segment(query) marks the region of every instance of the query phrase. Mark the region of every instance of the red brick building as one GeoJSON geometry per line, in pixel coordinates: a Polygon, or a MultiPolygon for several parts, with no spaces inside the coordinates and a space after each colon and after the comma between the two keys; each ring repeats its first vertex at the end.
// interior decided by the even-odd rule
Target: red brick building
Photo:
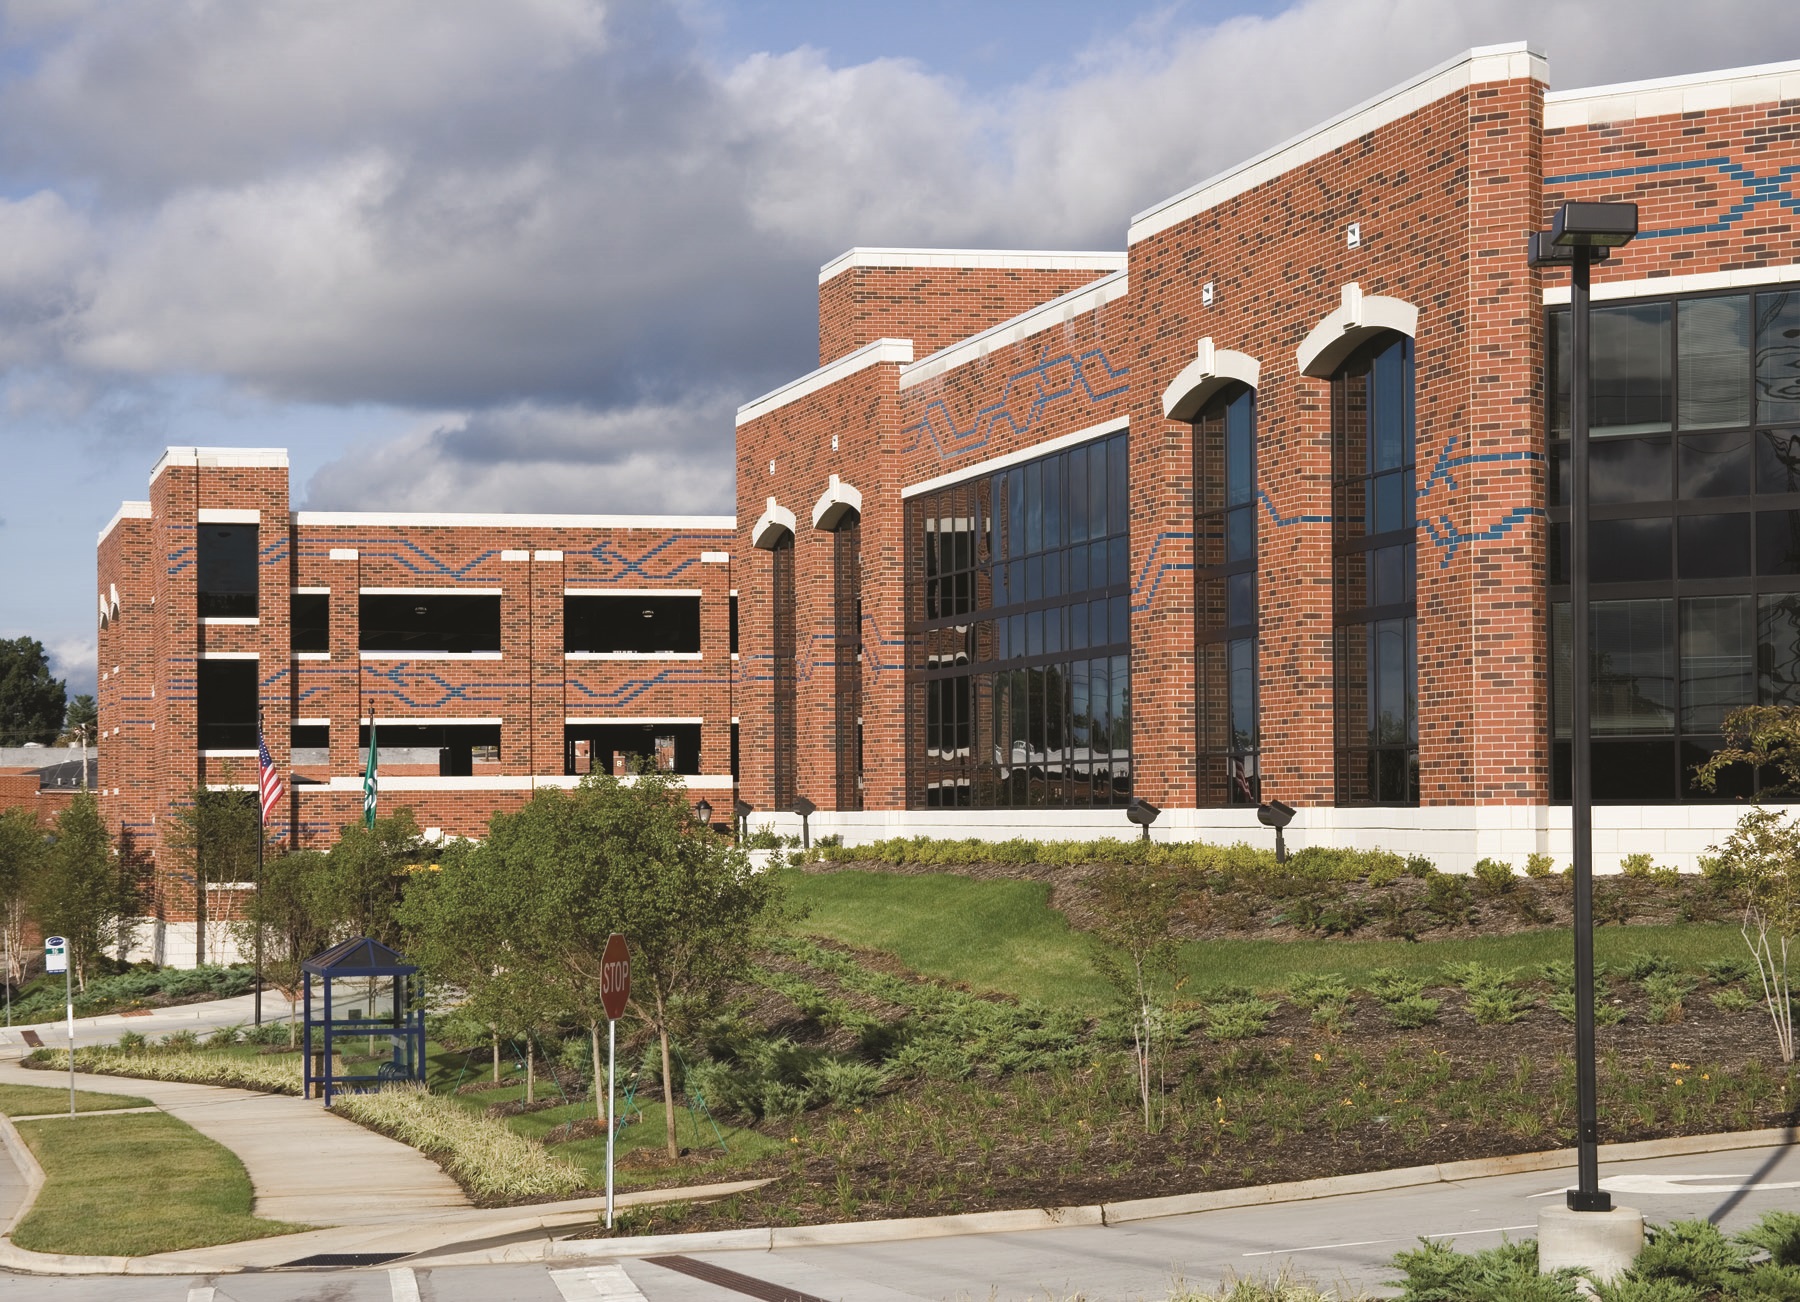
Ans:
{"type": "Polygon", "coordinates": [[[1800,699],[1800,430],[1800,307],[1800,62],[1576,91],[1551,91],[1544,58],[1522,45],[1475,49],[1131,218],[1123,254],[854,249],[820,271],[820,368],[739,409],[737,570],[744,619],[742,796],[764,811],[813,801],[815,834],[1128,835],[1122,807],[1135,794],[1163,808],[1157,835],[1266,838],[1252,816],[1258,797],[1300,807],[1293,839],[1419,849],[1446,866],[1566,850],[1567,714],[1554,682],[1567,657],[1561,546],[1566,274],[1527,267],[1523,242],[1565,198],[1637,201],[1641,236],[1595,275],[1595,573],[1597,846],[1689,865],[1736,811],[1691,789],[1688,775],[1734,704],[1800,699]]]}
{"type": "Polygon", "coordinates": [[[729,820],[733,743],[732,518],[290,512],[286,453],[278,449],[169,448],[150,475],[150,501],[126,503],[99,537],[101,808],[152,884],[144,947],[167,962],[192,960],[195,887],[162,851],[164,825],[199,785],[255,789],[258,727],[290,789],[272,827],[292,845],[325,846],[362,813],[362,778],[373,724],[383,813],[408,805],[429,835],[479,835],[493,811],[515,809],[541,786],[572,786],[591,766],[624,771],[634,755],[657,758],[729,820]]]}
{"type": "MultiPolygon", "coordinates": [[[[1277,798],[1299,808],[1292,843],[1381,845],[1463,868],[1482,856],[1568,855],[1565,518],[1567,275],[1528,267],[1524,240],[1566,199],[1637,201],[1640,237],[1596,272],[1593,399],[1596,848],[1601,865],[1630,850],[1685,867],[1732,822],[1751,781],[1709,799],[1688,778],[1733,706],[1800,702],[1800,62],[1582,90],[1551,90],[1544,57],[1518,44],[1472,50],[1130,218],[1122,253],[853,249],[821,268],[819,368],[741,407],[736,424],[737,517],[718,519],[290,514],[283,453],[173,448],[101,537],[101,778],[110,815],[145,854],[155,854],[158,822],[192,785],[254,780],[254,711],[293,788],[289,834],[316,845],[358,814],[365,720],[379,728],[385,806],[404,801],[444,832],[476,832],[489,813],[632,749],[662,751],[721,817],[736,793],[785,831],[809,801],[813,834],[1124,835],[1132,797],[1161,806],[1156,836],[1263,839],[1255,802],[1277,798]]],[[[178,880],[158,875],[157,917],[192,917],[178,880]]]]}

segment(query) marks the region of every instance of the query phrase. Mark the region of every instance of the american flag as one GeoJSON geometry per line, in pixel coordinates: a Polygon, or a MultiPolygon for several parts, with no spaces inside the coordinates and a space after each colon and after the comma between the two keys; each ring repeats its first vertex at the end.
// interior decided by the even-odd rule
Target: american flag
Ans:
{"type": "Polygon", "coordinates": [[[284,794],[284,784],[276,768],[267,744],[259,728],[260,798],[262,824],[267,827],[271,811],[279,804],[284,794]]]}

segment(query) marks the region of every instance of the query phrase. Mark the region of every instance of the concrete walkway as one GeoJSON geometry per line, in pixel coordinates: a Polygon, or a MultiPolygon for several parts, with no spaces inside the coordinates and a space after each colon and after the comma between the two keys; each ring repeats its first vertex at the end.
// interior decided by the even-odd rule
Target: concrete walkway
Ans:
{"type": "MultiPolygon", "coordinates": [[[[244,1164],[255,1192],[254,1213],[261,1217],[314,1226],[376,1226],[415,1222],[471,1206],[459,1186],[436,1165],[412,1148],[327,1112],[317,1101],[221,1087],[77,1074],[77,1088],[142,1096],[234,1152],[244,1164]]],[[[40,1086],[64,1084],[67,1074],[26,1069],[14,1062],[0,1062],[0,1081],[40,1086]]],[[[0,1205],[0,1222],[11,1210],[0,1205]]],[[[0,1187],[0,1199],[11,1192],[0,1187]]]]}
{"type": "MultiPolygon", "coordinates": [[[[83,1047],[116,1042],[120,1034],[132,1030],[154,1041],[176,1031],[189,1030],[202,1035],[220,1026],[251,1023],[254,1012],[254,994],[139,1011],[75,1019],[76,1045],[83,1047]]],[[[31,1051],[23,1032],[31,1029],[47,1048],[65,1049],[68,1043],[66,1022],[60,1015],[48,1020],[0,1027],[0,1056],[19,1057],[31,1051]]],[[[264,1021],[287,1022],[289,1009],[286,999],[275,993],[265,991],[263,998],[264,1021]]]]}

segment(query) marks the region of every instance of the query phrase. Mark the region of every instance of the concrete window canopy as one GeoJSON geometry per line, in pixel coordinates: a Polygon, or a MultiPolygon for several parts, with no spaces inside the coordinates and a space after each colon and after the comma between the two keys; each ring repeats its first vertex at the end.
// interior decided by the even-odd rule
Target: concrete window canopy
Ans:
{"type": "Polygon", "coordinates": [[[1212,337],[1206,336],[1198,341],[1196,358],[1181,371],[1163,392],[1162,405],[1166,418],[1190,422],[1214,396],[1235,382],[1253,389],[1258,388],[1260,379],[1260,361],[1249,355],[1235,350],[1215,348],[1212,337]]]}
{"type": "Polygon", "coordinates": [[[1358,283],[1350,282],[1342,287],[1340,307],[1321,320],[1306,337],[1296,354],[1299,372],[1310,377],[1329,380],[1360,345],[1382,332],[1394,332],[1416,339],[1419,311],[1416,306],[1398,298],[1376,295],[1364,295],[1358,283]]]}
{"type": "Polygon", "coordinates": [[[766,509],[753,528],[751,534],[751,542],[757,549],[774,550],[780,543],[784,533],[791,537],[795,534],[796,520],[792,512],[778,505],[773,496],[766,498],[766,509]]]}
{"type": "Polygon", "coordinates": [[[862,508],[862,495],[855,487],[841,482],[838,475],[832,474],[826,489],[814,507],[812,513],[812,522],[815,529],[826,531],[834,531],[847,515],[854,512],[860,515],[862,508]]]}

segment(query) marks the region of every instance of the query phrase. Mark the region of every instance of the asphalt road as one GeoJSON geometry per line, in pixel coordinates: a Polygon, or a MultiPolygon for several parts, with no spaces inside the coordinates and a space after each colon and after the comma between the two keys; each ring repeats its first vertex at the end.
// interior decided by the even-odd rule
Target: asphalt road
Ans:
{"type": "MultiPolygon", "coordinates": [[[[1380,1292],[1393,1255],[1426,1235],[1472,1249],[1534,1233],[1537,1208],[1561,1195],[1564,1173],[1536,1173],[1257,1208],[1227,1210],[1105,1228],[1089,1227],[839,1247],[699,1254],[672,1265],[633,1259],[557,1264],[282,1272],[209,1278],[117,1279],[0,1277],[0,1300],[202,1302],[612,1302],[718,1302],[746,1297],[900,1302],[904,1299],[1128,1300],[1165,1298],[1182,1283],[1210,1286],[1229,1274],[1274,1274],[1285,1265],[1330,1287],[1380,1292]],[[707,1279],[709,1268],[738,1276],[707,1279]]],[[[1771,1208],[1800,1209],[1800,1154],[1790,1147],[1606,1165],[1601,1172],[1618,1201],[1640,1208],[1653,1223],[1688,1217],[1711,1218],[1733,1230],[1771,1208]]]]}

